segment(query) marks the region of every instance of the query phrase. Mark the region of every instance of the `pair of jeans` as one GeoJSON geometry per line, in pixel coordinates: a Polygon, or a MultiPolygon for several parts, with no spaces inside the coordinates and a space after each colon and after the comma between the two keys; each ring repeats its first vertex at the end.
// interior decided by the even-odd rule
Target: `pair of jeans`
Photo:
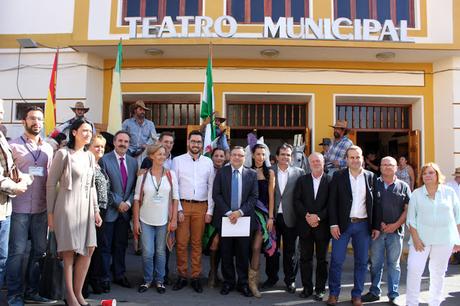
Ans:
{"type": "Polygon", "coordinates": [[[47,213],[45,212],[36,214],[18,213],[12,213],[11,218],[9,248],[7,264],[7,273],[8,295],[9,299],[18,295],[22,296],[24,292],[23,283],[23,259],[26,254],[28,239],[30,236],[31,245],[26,272],[26,281],[27,287],[25,291],[26,295],[33,295],[37,294],[39,290],[40,272],[40,268],[39,264],[40,260],[45,254],[47,245],[47,213]]]}
{"type": "Polygon", "coordinates": [[[8,256],[8,245],[9,241],[10,223],[11,217],[7,216],[5,220],[0,221],[0,288],[2,288],[4,283],[6,271],[6,264],[8,256]]]}
{"type": "Polygon", "coordinates": [[[378,238],[371,242],[371,253],[370,257],[371,265],[371,283],[370,292],[376,296],[380,296],[381,292],[381,282],[383,271],[384,262],[386,256],[386,262],[388,285],[388,298],[393,299],[399,296],[398,290],[400,279],[401,270],[400,267],[400,258],[402,253],[403,241],[403,234],[397,232],[393,233],[387,233],[381,232],[378,238]]]}
{"type": "Polygon", "coordinates": [[[365,222],[350,223],[346,231],[342,232],[340,238],[337,240],[332,238],[332,246],[331,261],[329,273],[329,285],[330,295],[339,296],[340,292],[341,282],[342,267],[346,257],[348,244],[351,238],[354,257],[354,286],[351,292],[352,298],[360,298],[364,288],[365,275],[367,270],[368,255],[370,240],[370,235],[368,227],[368,221],[363,221],[365,222]]]}
{"type": "Polygon", "coordinates": [[[165,275],[166,255],[166,244],[167,224],[160,226],[154,226],[146,224],[141,221],[140,223],[141,227],[141,233],[142,253],[143,263],[144,283],[151,283],[154,281],[163,283],[165,275]]]}

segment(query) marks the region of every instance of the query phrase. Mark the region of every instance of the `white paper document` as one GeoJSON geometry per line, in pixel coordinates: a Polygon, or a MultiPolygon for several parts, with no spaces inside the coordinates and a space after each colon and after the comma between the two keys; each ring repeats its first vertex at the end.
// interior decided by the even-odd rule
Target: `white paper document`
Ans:
{"type": "Polygon", "coordinates": [[[227,217],[222,217],[222,231],[221,236],[224,237],[249,237],[250,231],[250,222],[251,218],[249,217],[242,217],[238,218],[237,222],[234,224],[231,223],[229,218],[227,217]]]}

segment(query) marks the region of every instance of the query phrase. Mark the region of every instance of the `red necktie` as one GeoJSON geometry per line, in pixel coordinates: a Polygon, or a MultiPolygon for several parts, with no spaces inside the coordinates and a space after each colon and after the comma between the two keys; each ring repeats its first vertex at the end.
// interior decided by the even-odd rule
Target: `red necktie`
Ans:
{"type": "Polygon", "coordinates": [[[119,158],[120,162],[120,171],[122,180],[122,184],[123,192],[127,191],[126,190],[127,182],[128,178],[127,171],[124,161],[124,158],[122,157],[119,158]]]}

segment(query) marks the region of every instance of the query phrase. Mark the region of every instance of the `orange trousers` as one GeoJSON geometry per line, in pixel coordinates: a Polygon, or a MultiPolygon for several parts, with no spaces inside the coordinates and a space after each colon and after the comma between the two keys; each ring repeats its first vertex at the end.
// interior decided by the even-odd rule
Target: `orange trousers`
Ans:
{"type": "Polygon", "coordinates": [[[190,241],[191,247],[191,278],[200,278],[201,268],[202,241],[205,225],[205,215],[207,211],[207,203],[193,203],[185,201],[181,201],[184,215],[184,220],[182,223],[178,223],[178,227],[176,233],[177,270],[180,277],[187,278],[188,274],[188,246],[190,241]]]}

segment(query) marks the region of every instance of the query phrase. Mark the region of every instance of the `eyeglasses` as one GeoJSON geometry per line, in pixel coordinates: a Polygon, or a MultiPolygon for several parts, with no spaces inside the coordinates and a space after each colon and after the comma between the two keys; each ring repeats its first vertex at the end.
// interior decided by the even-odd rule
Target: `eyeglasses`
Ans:
{"type": "Polygon", "coordinates": [[[41,117],[34,117],[36,116],[29,117],[29,116],[25,119],[33,121],[38,121],[42,122],[43,120],[43,118],[41,117]]]}

